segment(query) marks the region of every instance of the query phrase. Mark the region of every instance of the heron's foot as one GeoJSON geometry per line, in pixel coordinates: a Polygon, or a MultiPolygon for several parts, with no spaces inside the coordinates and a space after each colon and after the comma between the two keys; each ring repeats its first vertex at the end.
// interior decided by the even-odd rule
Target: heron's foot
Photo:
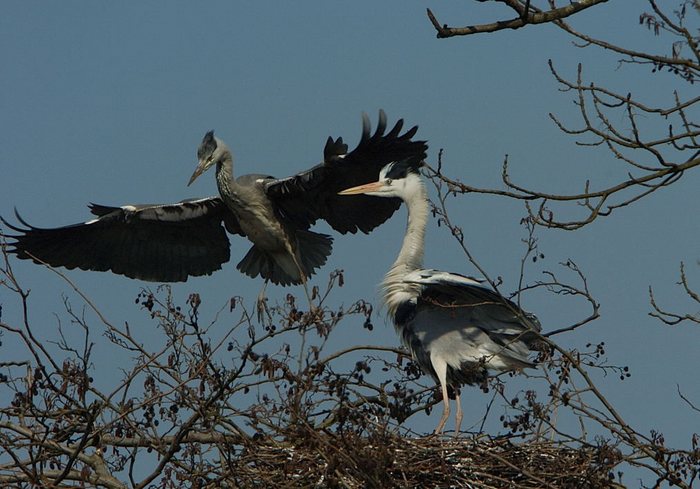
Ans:
{"type": "Polygon", "coordinates": [[[428,434],[426,438],[437,440],[445,440],[447,437],[443,431],[439,431],[435,430],[434,431],[428,434]]]}
{"type": "Polygon", "coordinates": [[[271,318],[268,307],[267,302],[267,298],[265,294],[265,289],[263,288],[258,296],[256,300],[256,314],[258,322],[262,324],[265,320],[271,318]]]}

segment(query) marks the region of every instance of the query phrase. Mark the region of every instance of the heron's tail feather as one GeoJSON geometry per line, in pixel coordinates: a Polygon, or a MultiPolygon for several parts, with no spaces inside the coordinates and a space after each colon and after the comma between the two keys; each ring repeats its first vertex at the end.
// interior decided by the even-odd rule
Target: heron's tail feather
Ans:
{"type": "Polygon", "coordinates": [[[297,237],[297,245],[298,255],[301,259],[301,265],[307,278],[314,274],[316,269],[324,265],[332,250],[332,244],[333,238],[327,235],[299,229],[296,233],[297,237]]]}
{"type": "Polygon", "coordinates": [[[273,254],[267,252],[254,245],[250,249],[243,259],[237,264],[237,269],[243,273],[253,278],[259,275],[275,284],[284,286],[292,284],[297,284],[301,283],[301,277],[299,273],[291,275],[284,269],[292,267],[283,267],[279,265],[273,254]]]}
{"type": "MultiPolygon", "coordinates": [[[[254,245],[237,266],[240,271],[253,278],[259,275],[275,284],[284,286],[292,284],[299,284],[303,282],[303,277],[296,262],[291,255],[285,252],[277,253],[270,253],[254,245]]],[[[297,231],[297,250],[301,261],[300,265],[305,276],[308,277],[313,274],[316,269],[324,264],[332,249],[332,238],[327,235],[306,231],[297,231]]]]}

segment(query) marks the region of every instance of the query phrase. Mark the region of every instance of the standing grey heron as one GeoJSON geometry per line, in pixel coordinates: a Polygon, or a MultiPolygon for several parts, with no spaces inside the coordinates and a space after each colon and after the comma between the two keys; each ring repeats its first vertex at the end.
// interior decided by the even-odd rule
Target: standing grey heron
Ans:
{"type": "Polygon", "coordinates": [[[246,237],[254,244],[236,268],[251,277],[260,276],[279,285],[300,284],[326,262],[332,248],[332,237],[308,230],[319,219],[325,220],[339,233],[369,232],[389,218],[400,205],[400,199],[383,200],[365,196],[349,199],[336,195],[343,188],[375,180],[382,167],[392,160],[424,156],[427,146],[424,141],[413,141],[417,125],[402,134],[403,120],[399,120],[387,134],[387,115],[380,109],[377,128],[373,135],[368,117],[364,113],[361,140],[351,153],[341,138],[327,138],[322,163],[304,172],[282,179],[255,174],[233,178],[233,158],[230,149],[210,131],[206,134],[197,152],[199,162],[188,185],[209,168],[215,166],[219,196],[187,200],[172,204],[109,206],[90,204],[90,211],[97,217],[84,223],[56,228],[38,228],[30,225],[15,211],[22,228],[1,218],[3,223],[17,234],[5,236],[12,239],[9,250],[21,258],[74,269],[106,271],[148,281],[169,282],[185,281],[188,277],[210,274],[230,259],[230,244],[226,231],[246,237]]]}
{"type": "Polygon", "coordinates": [[[353,195],[362,194],[387,198],[400,198],[406,203],[408,214],[408,223],[400,253],[382,282],[382,293],[388,312],[403,343],[423,371],[430,374],[441,386],[444,412],[434,433],[441,433],[450,413],[448,388],[454,393],[457,405],[455,434],[459,432],[463,414],[460,401],[459,386],[466,384],[470,385],[485,381],[489,370],[503,371],[516,370],[535,366],[527,357],[538,338],[541,327],[536,317],[523,311],[515,304],[476,280],[459,274],[423,268],[424,242],[429,209],[425,187],[419,173],[423,158],[411,157],[388,165],[381,170],[378,181],[346,189],[339,195],[353,195]]]}

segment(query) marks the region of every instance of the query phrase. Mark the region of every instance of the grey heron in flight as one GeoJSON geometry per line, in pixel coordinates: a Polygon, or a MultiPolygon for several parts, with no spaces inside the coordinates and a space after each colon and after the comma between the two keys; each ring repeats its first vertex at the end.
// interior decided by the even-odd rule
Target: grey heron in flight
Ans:
{"type": "Polygon", "coordinates": [[[210,131],[206,134],[197,152],[199,162],[188,185],[209,168],[215,166],[219,196],[187,200],[172,204],[109,206],[90,204],[90,211],[97,217],[84,223],[56,228],[39,228],[30,225],[15,211],[21,227],[0,219],[17,234],[6,236],[12,239],[9,250],[22,259],[34,259],[52,266],[111,272],[146,281],[169,282],[185,281],[188,277],[210,274],[230,259],[230,244],[226,231],[246,237],[254,244],[236,267],[250,277],[262,276],[267,281],[282,285],[305,283],[306,279],[325,263],[332,247],[332,237],[308,230],[319,219],[325,220],[339,233],[369,232],[389,218],[401,204],[400,199],[383,200],[365,196],[349,198],[336,195],[343,188],[373,181],[388,162],[409,157],[423,158],[427,147],[424,141],[413,141],[417,125],[402,133],[402,118],[387,132],[387,116],[380,109],[377,130],[372,134],[368,117],[364,113],[361,140],[351,152],[341,138],[327,138],[323,162],[312,168],[287,178],[278,179],[271,176],[254,174],[233,178],[233,157],[228,147],[210,131]]]}
{"type": "Polygon", "coordinates": [[[419,173],[423,158],[411,157],[388,165],[381,170],[378,181],[346,189],[339,195],[354,195],[361,194],[393,199],[398,197],[405,202],[408,213],[408,223],[400,253],[383,280],[381,289],[388,312],[404,345],[424,372],[430,374],[441,387],[444,410],[435,432],[441,433],[450,414],[449,391],[453,392],[457,402],[455,434],[459,432],[463,414],[460,401],[459,387],[465,384],[470,385],[485,381],[489,370],[503,371],[518,370],[535,365],[527,357],[535,345],[541,326],[535,316],[525,312],[516,305],[479,281],[459,274],[423,268],[424,241],[429,209],[425,187],[419,173]]]}

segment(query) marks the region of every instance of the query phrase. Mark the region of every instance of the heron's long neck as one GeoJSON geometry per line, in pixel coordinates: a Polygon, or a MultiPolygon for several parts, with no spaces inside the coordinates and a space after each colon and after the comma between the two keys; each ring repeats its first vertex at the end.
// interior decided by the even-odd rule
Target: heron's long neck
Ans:
{"type": "Polygon", "coordinates": [[[415,285],[404,282],[404,277],[409,273],[422,267],[423,263],[425,232],[428,218],[429,208],[426,192],[422,182],[418,182],[418,187],[409,199],[404,200],[408,210],[408,222],[402,246],[398,256],[391,268],[385,276],[382,285],[384,299],[390,315],[394,315],[401,302],[410,299],[418,292],[415,285]]]}
{"type": "Polygon", "coordinates": [[[407,226],[401,249],[397,258],[392,266],[392,270],[399,269],[405,273],[421,268],[423,264],[425,233],[428,218],[429,208],[426,191],[421,181],[416,192],[412,195],[410,199],[405,201],[408,212],[408,219],[407,226]]]}
{"type": "Polygon", "coordinates": [[[216,170],[216,177],[218,189],[221,196],[236,196],[237,194],[236,190],[238,185],[233,176],[233,159],[230,151],[226,151],[217,163],[216,170]]]}

